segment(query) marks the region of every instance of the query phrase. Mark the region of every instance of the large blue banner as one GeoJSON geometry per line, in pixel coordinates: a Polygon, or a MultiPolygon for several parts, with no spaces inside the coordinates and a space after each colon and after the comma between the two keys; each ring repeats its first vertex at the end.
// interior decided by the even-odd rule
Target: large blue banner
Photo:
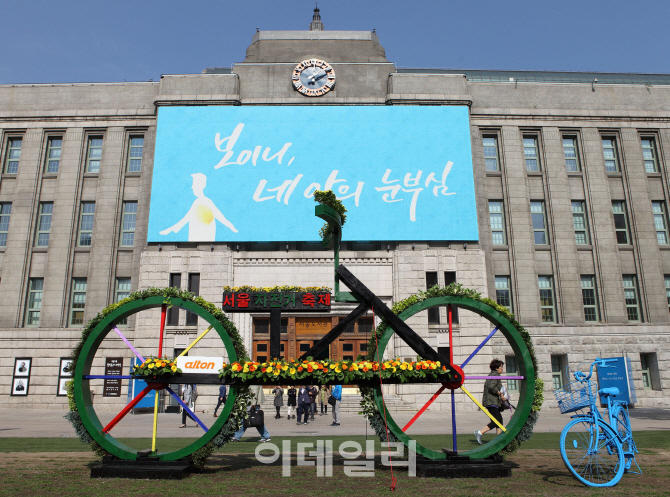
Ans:
{"type": "Polygon", "coordinates": [[[478,234],[468,112],[465,106],[263,106],[231,107],[164,107],[159,110],[148,235],[149,242],[210,241],[318,241],[321,222],[314,217],[313,191],[332,189],[348,209],[344,240],[430,240],[477,241],[478,234]]]}

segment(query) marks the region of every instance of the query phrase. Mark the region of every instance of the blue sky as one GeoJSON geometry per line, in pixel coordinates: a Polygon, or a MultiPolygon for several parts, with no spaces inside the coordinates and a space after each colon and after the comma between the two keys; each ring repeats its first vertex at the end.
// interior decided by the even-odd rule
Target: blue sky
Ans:
{"type": "MultiPolygon", "coordinates": [[[[667,24],[670,17],[670,0],[563,0],[559,1],[501,0],[386,1],[322,0],[319,5],[326,30],[376,30],[388,59],[401,67],[670,73],[667,24]]],[[[157,80],[161,74],[198,73],[207,67],[231,65],[242,60],[257,26],[262,30],[307,30],[315,2],[299,0],[161,0],[92,0],[84,1],[22,0],[0,2],[0,84],[28,83],[123,81],[157,80]]]]}

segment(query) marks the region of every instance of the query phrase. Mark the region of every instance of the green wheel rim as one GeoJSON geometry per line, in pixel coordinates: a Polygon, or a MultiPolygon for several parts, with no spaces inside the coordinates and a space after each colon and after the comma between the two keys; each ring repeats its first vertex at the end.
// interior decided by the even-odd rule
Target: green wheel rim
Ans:
{"type": "MultiPolygon", "coordinates": [[[[93,329],[82,348],[74,375],[74,397],[79,414],[86,429],[93,439],[104,449],[118,458],[126,460],[137,460],[138,452],[115,439],[111,434],[102,435],[103,427],[93,407],[89,380],[84,378],[90,374],[92,362],[98,347],[117,322],[131,315],[143,310],[160,307],[165,304],[180,307],[195,313],[210,324],[222,340],[231,362],[238,360],[233,343],[223,325],[208,311],[194,302],[177,298],[166,298],[162,296],[155,296],[129,302],[112,311],[93,329]]],[[[209,430],[197,440],[185,447],[175,451],[156,454],[160,460],[167,461],[177,460],[189,456],[212,440],[218,433],[228,418],[235,402],[238,391],[237,386],[231,386],[226,402],[221,413],[209,430]]]]}
{"type": "MultiPolygon", "coordinates": [[[[401,313],[399,316],[403,321],[419,312],[435,306],[443,306],[451,304],[474,312],[487,319],[496,326],[506,339],[513,350],[519,371],[519,375],[526,378],[519,382],[519,398],[516,410],[506,427],[507,431],[502,433],[487,443],[470,451],[459,452],[459,455],[468,456],[473,459],[482,459],[497,453],[513,441],[523,427],[531,412],[534,394],[536,377],[530,353],[523,339],[513,324],[502,314],[491,307],[479,301],[463,297],[451,296],[444,296],[431,298],[415,304],[401,313]]],[[[375,386],[374,391],[374,398],[379,411],[386,414],[386,419],[390,432],[407,446],[412,439],[402,431],[384,405],[380,386],[375,386]]],[[[423,446],[416,442],[416,452],[425,457],[432,460],[441,460],[446,459],[446,454],[423,446]]],[[[389,326],[384,332],[379,342],[377,356],[381,355],[394,332],[389,326]]]]}

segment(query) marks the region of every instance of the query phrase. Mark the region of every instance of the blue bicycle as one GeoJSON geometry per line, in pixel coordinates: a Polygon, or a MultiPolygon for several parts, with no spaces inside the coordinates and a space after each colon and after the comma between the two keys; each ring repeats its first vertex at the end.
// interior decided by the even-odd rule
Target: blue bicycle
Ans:
{"type": "Polygon", "coordinates": [[[588,486],[599,487],[615,486],[625,472],[642,473],[635,460],[635,455],[638,451],[634,441],[626,402],[613,399],[619,394],[618,388],[604,388],[597,391],[597,383],[591,380],[594,366],[601,368],[614,367],[607,365],[615,360],[597,358],[591,365],[588,375],[580,371],[574,372],[575,381],[560,389],[554,390],[561,413],[581,412],[572,416],[572,420],[566,425],[561,434],[560,441],[561,456],[566,466],[578,480],[588,486]],[[607,401],[608,419],[603,418],[597,406],[598,396],[606,397],[607,401]],[[634,464],[637,470],[631,470],[634,464]]]}

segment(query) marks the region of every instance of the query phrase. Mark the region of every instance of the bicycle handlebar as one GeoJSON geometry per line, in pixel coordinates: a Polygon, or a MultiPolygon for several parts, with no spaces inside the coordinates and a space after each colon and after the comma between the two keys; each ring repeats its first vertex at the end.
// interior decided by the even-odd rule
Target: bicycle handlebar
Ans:
{"type": "Polygon", "coordinates": [[[618,359],[608,359],[596,358],[594,362],[591,364],[590,369],[588,375],[580,371],[576,371],[574,374],[575,378],[579,381],[585,381],[590,379],[592,375],[594,366],[597,365],[604,368],[609,367],[614,367],[606,365],[609,363],[616,362],[618,359]]]}

